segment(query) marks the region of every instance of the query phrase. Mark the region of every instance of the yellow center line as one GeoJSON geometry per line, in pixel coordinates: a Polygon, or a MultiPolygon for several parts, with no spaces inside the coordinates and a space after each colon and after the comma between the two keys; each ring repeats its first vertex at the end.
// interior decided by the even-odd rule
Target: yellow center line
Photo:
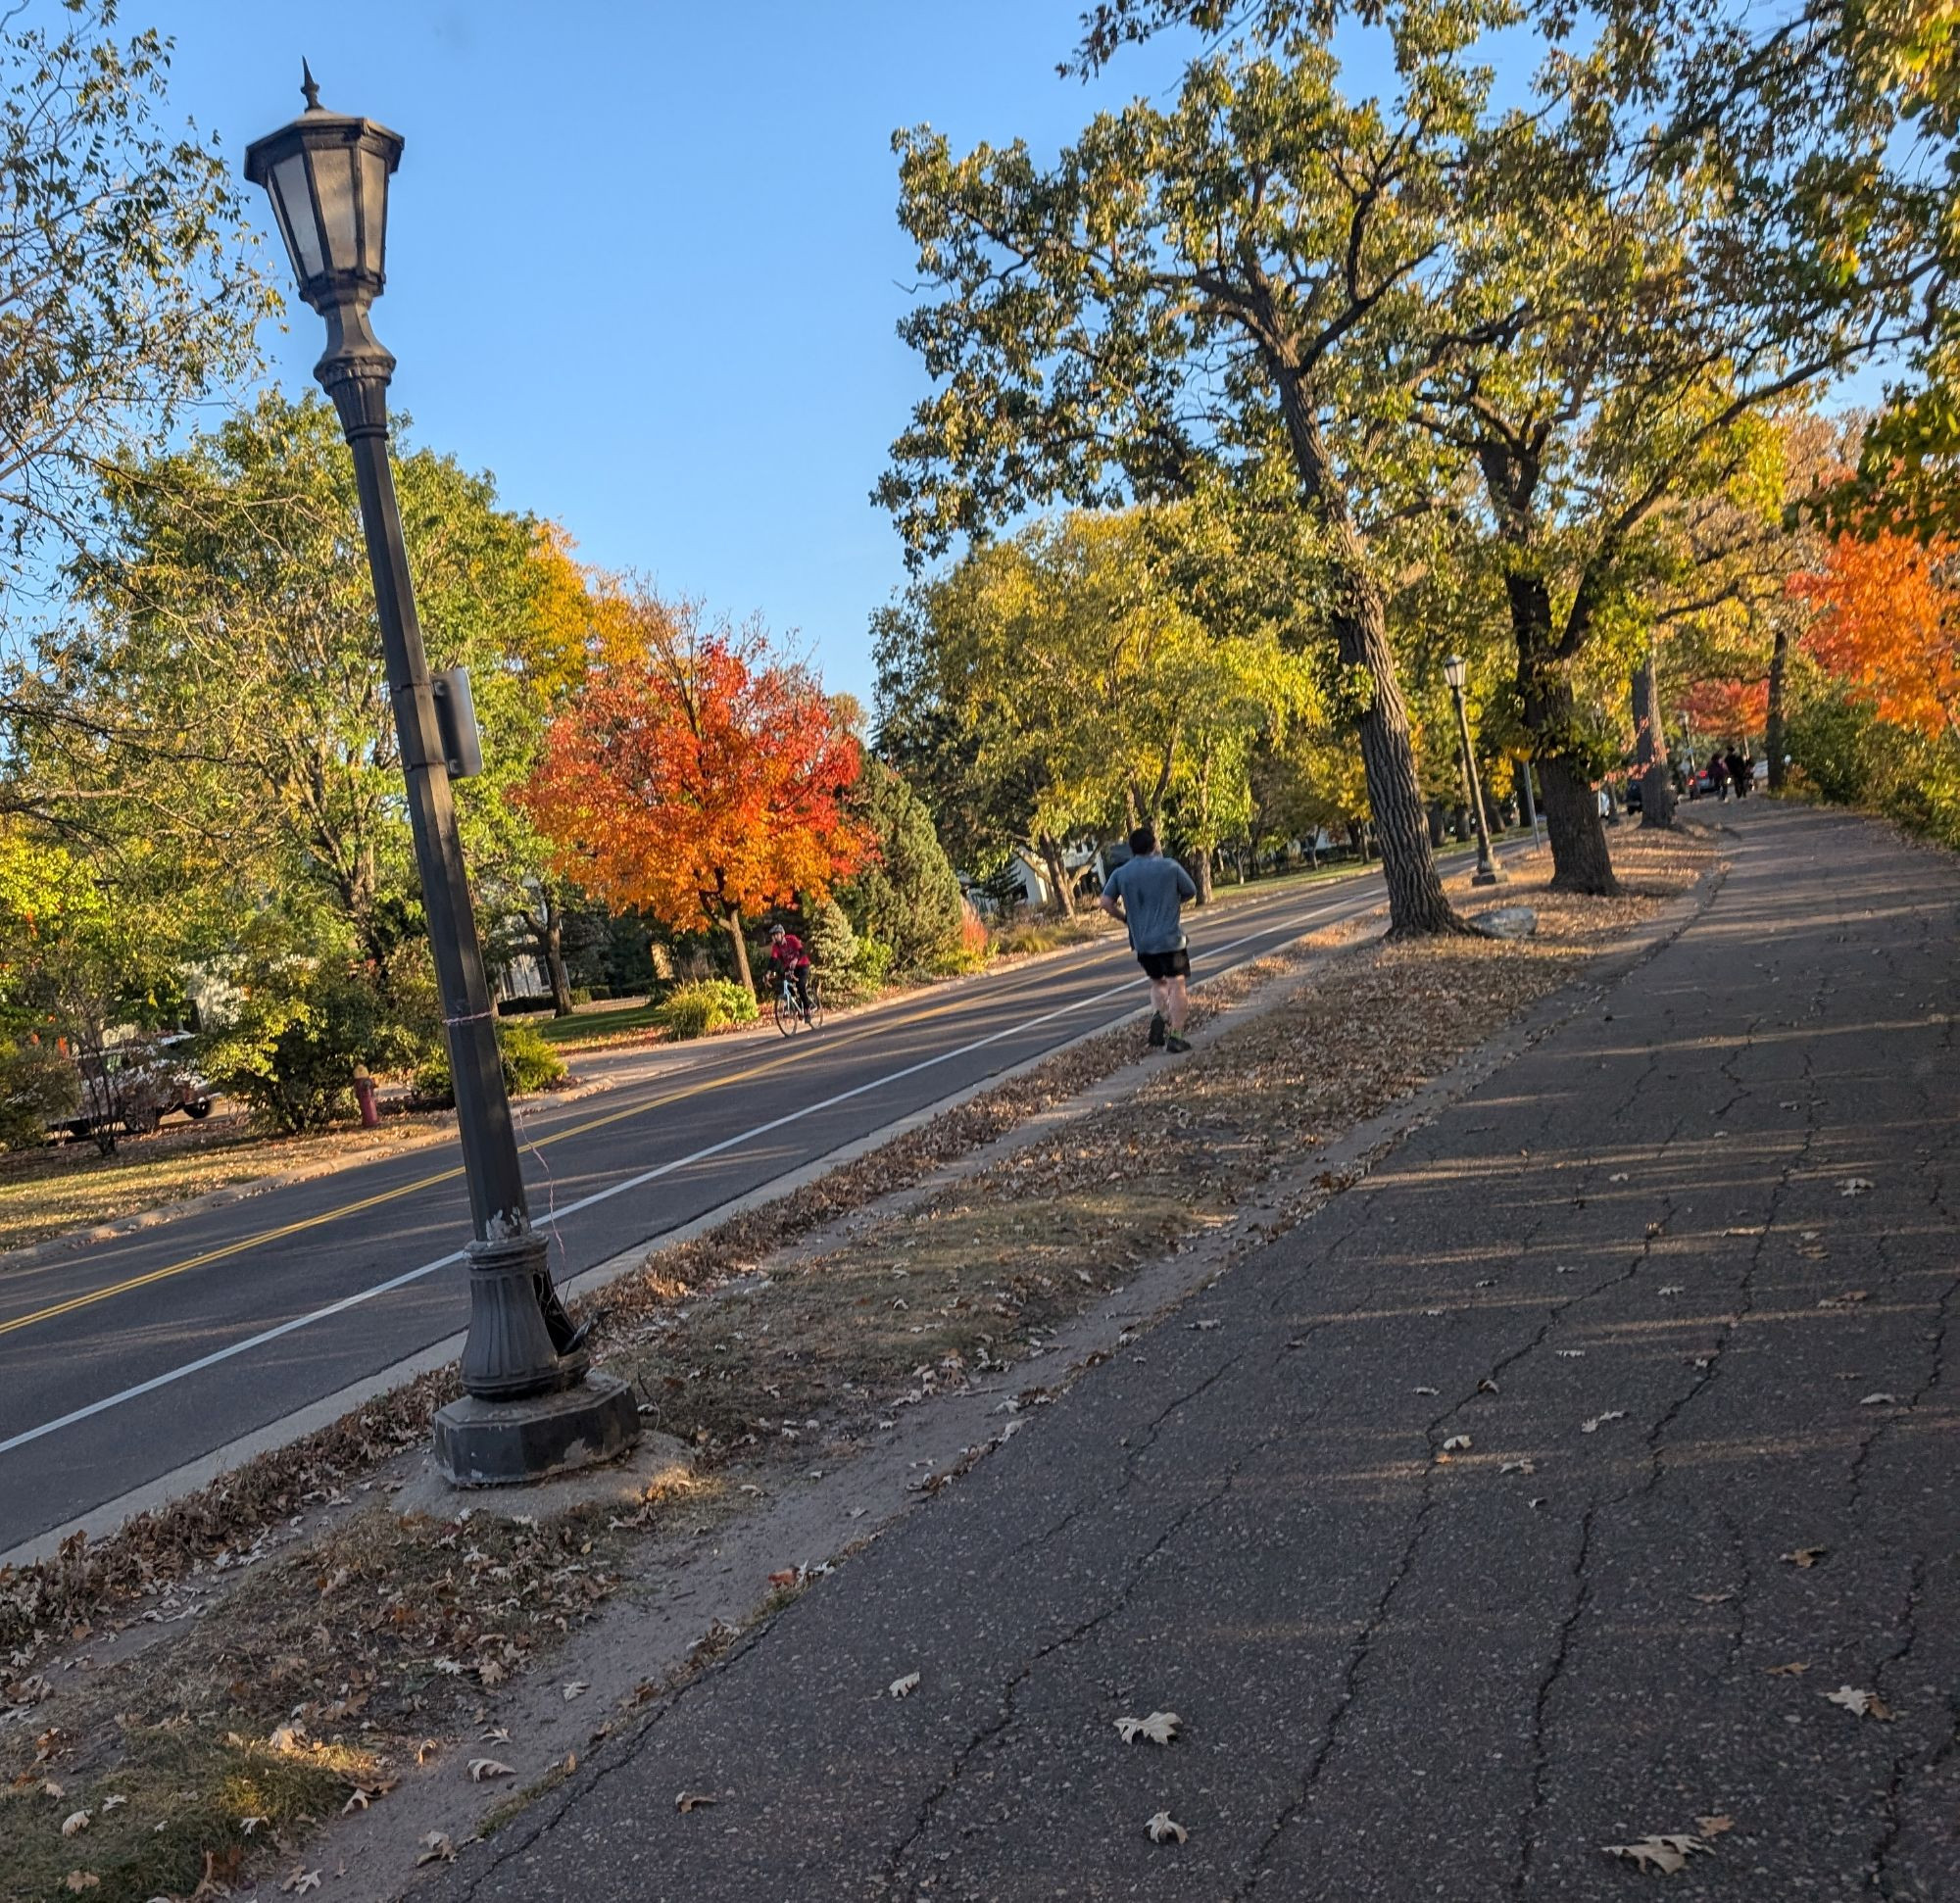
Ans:
{"type": "MultiPolygon", "coordinates": [[[[266,1230],[178,1261],[1,1322],[0,1336],[22,1330],[388,1202],[460,1179],[465,1173],[459,1165],[381,1193],[329,1208],[313,1217],[266,1230]]],[[[680,1101],[768,1074],[798,1060],[799,1046],[778,1056],[711,1077],[542,1137],[522,1139],[523,1149],[541,1148],[680,1101]]],[[[825,1050],[834,1050],[889,1030],[906,1029],[973,1004],[969,994],[904,1015],[888,1016],[824,1044],[825,1050]]],[[[1003,987],[990,1001],[1007,1000],[1029,987],[1018,980],[1003,987]]],[[[1053,965],[1029,976],[1029,983],[1053,974],[1053,965]]]]}

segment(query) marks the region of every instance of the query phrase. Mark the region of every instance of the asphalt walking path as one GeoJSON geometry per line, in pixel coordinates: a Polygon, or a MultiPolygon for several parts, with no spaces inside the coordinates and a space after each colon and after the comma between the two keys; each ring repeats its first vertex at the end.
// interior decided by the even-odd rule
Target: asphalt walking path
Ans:
{"type": "MultiPolygon", "coordinates": [[[[0,1560],[45,1551],[63,1528],[93,1515],[99,1530],[134,1505],[190,1486],[307,1410],[327,1415],[409,1357],[426,1358],[466,1324],[466,1195],[454,1144],[414,1149],[182,1215],[163,1225],[52,1250],[0,1276],[0,1560]]],[[[628,1066],[618,1087],[569,1103],[521,1105],[520,1138],[533,1216],[550,1233],[554,1272],[573,1278],[1139,1007],[1147,990],[1120,936],[831,1020],[814,1036],[729,1039],[647,1076],[628,1066]]],[[[1325,882],[1287,882],[1235,893],[1192,920],[1195,971],[1200,979],[1382,903],[1378,874],[1325,882]]],[[[620,1060],[600,1058],[588,1068],[618,1075],[620,1060]]]]}
{"type": "Polygon", "coordinates": [[[1943,1359],[1956,1285],[1956,864],[1854,818],[1752,803],[1721,809],[1734,868],[1710,908],[1673,944],[1412,1137],[1368,1179],[1083,1379],[992,1457],[806,1593],[620,1741],[436,1879],[442,1898],[689,1899],[1027,1898],[1592,1899],[1642,1896],[1660,1879],[1601,1850],[1660,1834],[1699,1837],[1669,1896],[1960,1898],[1960,1533],[1953,1385],[1943,1359]],[[1116,1719],[1177,1712],[1175,1743],[1122,1742],[1116,1719]],[[1145,1822],[1164,1810],[1189,1840],[1152,1844],[1145,1822]]]}

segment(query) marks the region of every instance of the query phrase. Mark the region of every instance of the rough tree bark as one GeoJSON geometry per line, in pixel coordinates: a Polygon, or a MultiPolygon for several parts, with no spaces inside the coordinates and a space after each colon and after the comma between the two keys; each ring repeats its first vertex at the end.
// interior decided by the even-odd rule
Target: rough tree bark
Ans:
{"type": "Polygon", "coordinates": [[[1642,828],[1671,828],[1675,818],[1676,802],[1664,731],[1658,711],[1658,693],[1654,657],[1650,645],[1631,679],[1632,708],[1636,731],[1637,756],[1641,769],[1642,828]]]}
{"type": "Polygon", "coordinates": [[[554,1015],[562,1019],[574,1013],[563,948],[563,913],[554,891],[548,885],[540,888],[540,903],[537,908],[519,907],[517,915],[532,939],[539,959],[545,969],[554,1002],[554,1015]]]}
{"type": "Polygon", "coordinates": [[[1520,692],[1526,727],[1532,734],[1553,861],[1552,890],[1611,897],[1619,892],[1591,777],[1574,744],[1576,705],[1553,631],[1549,589],[1543,576],[1532,570],[1512,570],[1504,577],[1518,655],[1520,692]]]}
{"type": "Polygon", "coordinates": [[[1049,876],[1050,884],[1062,914],[1073,918],[1076,909],[1062,848],[1052,836],[1045,833],[1040,836],[1037,845],[1049,876]]]}
{"type": "Polygon", "coordinates": [[[1768,759],[1768,791],[1774,795],[1784,791],[1787,723],[1786,703],[1789,630],[1783,616],[1778,614],[1774,627],[1772,655],[1769,673],[1765,743],[1768,759]]]}
{"type": "Polygon", "coordinates": [[[741,910],[739,906],[731,903],[725,905],[724,922],[731,938],[739,982],[754,995],[755,987],[743,926],[741,910]]]}
{"type": "Polygon", "coordinates": [[[1390,938],[1468,930],[1447,900],[1431,851],[1406,708],[1388,636],[1386,603],[1336,470],[1297,351],[1281,334],[1273,312],[1260,312],[1261,346],[1274,378],[1304,503],[1328,535],[1332,607],[1331,627],[1344,676],[1357,685],[1358,737],[1369,805],[1390,902],[1390,938]]]}

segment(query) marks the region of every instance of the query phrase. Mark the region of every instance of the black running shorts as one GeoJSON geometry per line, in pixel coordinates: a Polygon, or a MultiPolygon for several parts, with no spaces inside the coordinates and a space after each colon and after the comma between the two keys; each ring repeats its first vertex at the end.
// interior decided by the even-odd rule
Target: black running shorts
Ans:
{"type": "Polygon", "coordinates": [[[1138,952],[1138,961],[1147,975],[1153,980],[1166,980],[1171,978],[1188,976],[1190,969],[1189,950],[1179,949],[1169,952],[1138,952]]]}

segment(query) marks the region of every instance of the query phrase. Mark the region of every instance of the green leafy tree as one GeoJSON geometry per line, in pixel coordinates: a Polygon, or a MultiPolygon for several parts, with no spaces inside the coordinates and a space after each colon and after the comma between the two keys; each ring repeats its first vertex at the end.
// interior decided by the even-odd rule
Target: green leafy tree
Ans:
{"type": "Polygon", "coordinates": [[[1396,96],[1351,100],[1341,90],[1341,61],[1322,33],[1303,26],[1266,48],[1231,48],[1192,61],[1168,109],[1146,101],[1099,118],[1048,168],[1021,143],[956,156],[944,137],[922,128],[900,135],[903,222],[918,246],[921,276],[935,295],[901,326],[939,386],[917,407],[878,491],[915,554],[931,554],[1054,498],[1092,505],[1191,495],[1219,467],[1283,466],[1318,558],[1317,617],[1338,659],[1327,708],[1356,731],[1397,932],[1454,928],[1428,847],[1407,710],[1388,630],[1386,568],[1375,538],[1405,510],[1434,502],[1440,482],[1404,428],[1408,375],[1436,341],[1427,278],[1453,213],[1490,74],[1464,55],[1488,14],[1477,6],[1423,4],[1395,9],[1389,21],[1396,96]]]}

